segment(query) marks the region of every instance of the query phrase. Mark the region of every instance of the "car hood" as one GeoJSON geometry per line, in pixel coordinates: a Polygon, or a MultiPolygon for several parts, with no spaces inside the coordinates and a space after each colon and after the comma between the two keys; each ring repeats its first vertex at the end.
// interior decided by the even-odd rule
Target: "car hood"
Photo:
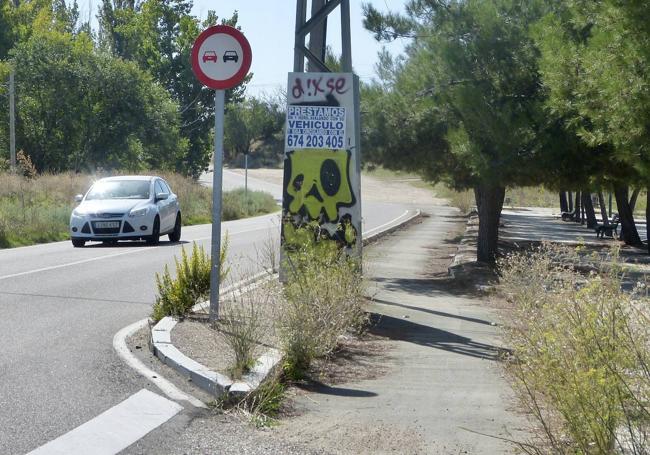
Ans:
{"type": "Polygon", "coordinates": [[[143,207],[147,205],[149,201],[141,199],[109,199],[105,200],[97,200],[83,201],[76,209],[77,212],[86,213],[127,213],[134,208],[143,207]]]}

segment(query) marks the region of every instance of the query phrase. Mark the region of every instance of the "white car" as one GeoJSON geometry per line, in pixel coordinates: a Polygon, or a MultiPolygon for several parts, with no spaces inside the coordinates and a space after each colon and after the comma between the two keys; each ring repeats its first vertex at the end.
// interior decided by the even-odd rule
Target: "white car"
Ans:
{"type": "Polygon", "coordinates": [[[164,179],[154,176],[121,176],[104,178],[95,182],[85,195],[77,195],[75,199],[79,204],[73,211],[70,218],[70,234],[73,247],[83,247],[88,240],[100,241],[113,244],[119,240],[144,240],[149,244],[157,244],[161,235],[168,234],[171,242],[180,241],[182,220],[178,199],[164,179]]]}

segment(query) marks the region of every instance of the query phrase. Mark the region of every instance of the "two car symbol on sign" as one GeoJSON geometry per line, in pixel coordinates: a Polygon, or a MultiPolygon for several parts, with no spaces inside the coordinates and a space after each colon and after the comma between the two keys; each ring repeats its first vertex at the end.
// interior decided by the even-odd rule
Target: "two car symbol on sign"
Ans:
{"type": "MultiPolygon", "coordinates": [[[[224,63],[228,61],[233,61],[237,64],[239,57],[236,51],[226,51],[223,56],[222,59],[224,63]]],[[[218,59],[217,55],[215,51],[205,51],[202,58],[203,63],[210,61],[217,63],[218,59]]]]}

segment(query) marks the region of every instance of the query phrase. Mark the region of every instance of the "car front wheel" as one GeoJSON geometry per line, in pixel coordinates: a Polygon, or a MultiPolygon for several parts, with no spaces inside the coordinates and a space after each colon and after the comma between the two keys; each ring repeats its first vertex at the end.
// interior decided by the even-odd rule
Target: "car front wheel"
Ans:
{"type": "Polygon", "coordinates": [[[154,221],[152,232],[152,235],[150,236],[146,239],[146,243],[150,245],[156,245],[159,243],[160,235],[160,221],[158,216],[157,215],[154,221]]]}
{"type": "Polygon", "coordinates": [[[84,247],[86,241],[82,239],[72,239],[71,242],[72,240],[73,247],[78,248],[84,247]]]}
{"type": "Polygon", "coordinates": [[[174,230],[168,235],[171,242],[176,242],[180,241],[181,235],[181,227],[182,223],[180,211],[177,215],[175,223],[174,230]]]}

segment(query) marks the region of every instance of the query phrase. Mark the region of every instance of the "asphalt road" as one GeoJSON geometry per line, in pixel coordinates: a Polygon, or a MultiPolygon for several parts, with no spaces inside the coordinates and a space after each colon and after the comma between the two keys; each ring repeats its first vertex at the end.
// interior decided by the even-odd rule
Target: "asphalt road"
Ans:
{"type": "MultiPolygon", "coordinates": [[[[179,256],[182,246],[195,241],[209,251],[211,225],[184,227],[181,243],[173,244],[165,240],[155,247],[129,242],[112,246],[93,244],[83,249],[73,248],[69,241],[0,251],[0,346],[0,454],[26,453],[86,422],[144,388],[152,388],[149,383],[123,363],[112,348],[113,335],[123,327],[147,316],[155,296],[155,273],[161,272],[166,264],[172,265],[174,256],[179,256]]],[[[269,241],[277,245],[279,241],[278,214],[224,223],[222,229],[230,238],[230,257],[234,280],[258,267],[260,253],[269,241]]],[[[401,215],[406,209],[398,204],[367,203],[363,205],[364,231],[383,224],[401,215]]],[[[249,188],[280,191],[278,186],[249,179],[249,188]]],[[[236,185],[236,176],[228,175],[229,186],[236,185]]]]}

